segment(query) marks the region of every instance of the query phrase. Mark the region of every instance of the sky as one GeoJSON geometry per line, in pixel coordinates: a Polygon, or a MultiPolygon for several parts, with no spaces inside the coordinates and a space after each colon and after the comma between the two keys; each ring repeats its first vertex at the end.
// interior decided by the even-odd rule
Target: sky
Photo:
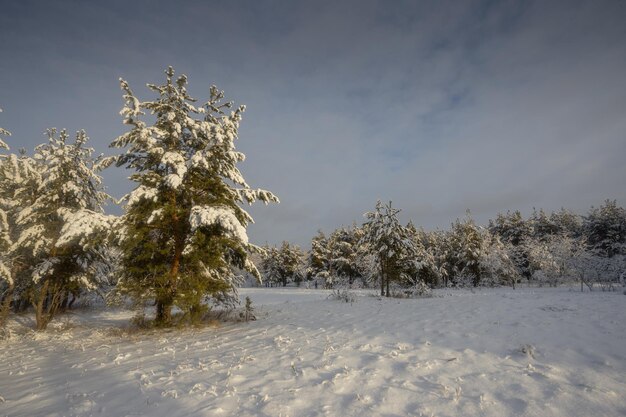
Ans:
{"type": "MultiPolygon", "coordinates": [[[[44,142],[43,132],[50,127],[86,130],[97,152],[118,153],[107,145],[126,130],[119,113],[123,104],[118,78],[126,79],[139,99],[154,99],[144,84],[164,82],[167,65],[189,76],[191,96],[206,101],[210,84],[216,84],[234,103],[247,105],[237,146],[248,158],[239,166],[251,187],[272,190],[282,201],[277,205],[254,205],[249,210],[257,222],[248,229],[252,242],[278,244],[285,239],[306,247],[319,229],[326,232],[361,221],[379,198],[403,210],[399,216],[427,229],[446,228],[469,209],[478,223],[484,224],[500,212],[519,209],[527,217],[535,206],[550,211],[566,207],[581,214],[609,199],[626,204],[626,1],[445,1],[312,1],[68,1],[0,0],[0,125],[14,134],[5,141],[14,149],[44,142]]],[[[125,169],[111,168],[104,173],[109,193],[118,198],[133,188],[125,169]]]]}

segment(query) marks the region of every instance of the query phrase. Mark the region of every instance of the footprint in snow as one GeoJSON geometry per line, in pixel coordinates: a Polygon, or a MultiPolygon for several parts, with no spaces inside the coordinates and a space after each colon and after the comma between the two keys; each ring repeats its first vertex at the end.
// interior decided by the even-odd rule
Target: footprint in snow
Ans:
{"type": "Polygon", "coordinates": [[[114,360],[113,362],[116,364],[118,364],[122,361],[127,359],[132,355],[129,353],[125,353],[127,354],[118,354],[114,360]]]}
{"type": "Polygon", "coordinates": [[[163,397],[168,397],[176,399],[178,398],[178,391],[174,389],[170,390],[167,390],[162,392],[161,395],[163,397]]]}

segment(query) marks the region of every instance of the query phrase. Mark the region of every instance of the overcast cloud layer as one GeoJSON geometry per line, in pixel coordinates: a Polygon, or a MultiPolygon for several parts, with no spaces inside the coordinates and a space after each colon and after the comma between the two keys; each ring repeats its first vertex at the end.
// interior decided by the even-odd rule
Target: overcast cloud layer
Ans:
{"type": "MultiPolygon", "coordinates": [[[[239,148],[249,157],[241,167],[250,185],[274,191],[283,201],[278,205],[250,209],[257,222],[250,230],[252,240],[259,243],[289,240],[306,246],[318,228],[327,231],[356,221],[381,198],[403,209],[402,217],[428,229],[445,228],[468,208],[481,224],[503,211],[519,209],[527,216],[534,207],[550,210],[568,207],[582,214],[608,197],[626,203],[626,2],[622,1],[342,1],[190,1],[182,3],[153,1],[6,1],[0,5],[0,125],[13,132],[8,144],[30,148],[44,140],[42,133],[46,127],[85,128],[99,152],[109,152],[107,145],[125,130],[118,113],[123,103],[117,79],[123,76],[141,98],[153,98],[144,87],[146,82],[162,83],[167,65],[189,76],[191,94],[204,100],[212,83],[225,90],[228,97],[248,107],[241,126],[239,148]]],[[[105,174],[110,193],[119,197],[130,189],[126,171],[113,169],[105,174]]]]}

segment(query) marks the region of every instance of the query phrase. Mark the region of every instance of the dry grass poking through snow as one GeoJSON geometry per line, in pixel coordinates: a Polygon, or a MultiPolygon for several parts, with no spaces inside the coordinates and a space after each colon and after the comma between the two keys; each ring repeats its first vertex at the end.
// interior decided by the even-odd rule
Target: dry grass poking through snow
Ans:
{"type": "Polygon", "coordinates": [[[382,299],[360,295],[353,304],[330,300],[326,291],[287,289],[245,289],[240,292],[251,297],[258,320],[209,328],[127,334],[113,330],[126,325],[131,312],[82,311],[59,329],[40,334],[28,332],[0,342],[0,415],[19,416],[185,416],[189,415],[288,416],[449,416],[465,415],[504,416],[626,416],[626,297],[621,292],[581,294],[564,288],[552,289],[506,289],[438,292],[439,297],[415,300],[382,299]]]}

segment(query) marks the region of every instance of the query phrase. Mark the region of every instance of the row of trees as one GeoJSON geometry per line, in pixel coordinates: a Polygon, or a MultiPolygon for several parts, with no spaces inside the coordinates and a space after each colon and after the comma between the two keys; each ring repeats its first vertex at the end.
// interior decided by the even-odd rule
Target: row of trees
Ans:
{"type": "Polygon", "coordinates": [[[298,283],[304,279],[320,280],[326,288],[333,288],[338,282],[348,285],[380,286],[381,294],[389,295],[395,286],[399,291],[423,293],[427,287],[515,285],[520,282],[535,282],[542,285],[556,285],[565,280],[576,280],[590,288],[595,284],[610,286],[621,278],[626,266],[626,212],[613,201],[607,200],[602,206],[591,208],[586,216],[580,216],[564,209],[547,215],[543,210],[535,211],[525,220],[519,211],[500,214],[485,227],[477,226],[469,213],[462,219],[457,219],[448,230],[428,232],[416,228],[412,223],[402,226],[396,217],[399,211],[389,204],[377,203],[374,211],[365,214],[366,220],[363,225],[337,229],[327,236],[320,232],[312,239],[310,251],[306,254],[296,251],[289,256],[289,268],[283,268],[286,251],[294,252],[292,245],[285,243],[279,248],[269,248],[263,260],[262,266],[267,278],[273,280],[275,270],[283,270],[280,281],[285,286],[290,279],[298,283]]]}
{"type": "MultiPolygon", "coordinates": [[[[259,200],[267,203],[279,201],[271,192],[250,188],[236,166],[245,156],[234,148],[244,108],[224,100],[224,93],[212,85],[208,101],[200,105],[187,93],[187,76],[174,77],[174,70],[169,67],[164,85],[147,85],[157,98],[151,101],[140,101],[124,80],[120,80],[126,104],[120,113],[130,129],[112,142],[111,147],[125,149],[120,155],[94,157],[84,130],[72,141],[66,131],[48,130],[48,143],[37,146],[31,156],[24,151],[10,154],[7,144],[0,140],[0,146],[5,152],[0,159],[0,283],[3,322],[11,309],[18,310],[30,304],[35,308],[37,329],[45,329],[52,318],[85,290],[94,290],[114,284],[116,293],[130,296],[139,303],[153,301],[156,306],[156,324],[171,325],[173,306],[177,307],[187,316],[193,317],[206,309],[207,301],[232,303],[242,271],[261,277],[248,255],[259,249],[247,241],[246,226],[253,220],[241,205],[259,200]],[[103,206],[111,198],[105,193],[100,171],[113,164],[133,170],[130,178],[136,185],[133,191],[122,199],[125,213],[118,217],[104,214],[103,206]]],[[[9,132],[1,128],[0,133],[8,137],[9,132]]]]}
{"type": "MultiPolygon", "coordinates": [[[[565,210],[548,215],[540,210],[525,220],[519,212],[501,214],[485,228],[477,226],[469,214],[453,223],[449,230],[429,232],[398,222],[398,210],[379,201],[363,225],[337,229],[327,236],[321,233],[314,237],[308,254],[287,243],[264,251],[249,243],[245,228],[253,220],[241,206],[260,200],[265,203],[279,202],[273,193],[248,186],[237,166],[245,157],[234,148],[244,108],[224,100],[224,93],[213,86],[207,101],[200,106],[187,92],[187,78],[167,68],[165,85],[147,85],[156,97],[148,102],[139,99],[124,80],[120,80],[126,104],[120,113],[129,129],[110,144],[124,152],[110,157],[95,156],[84,130],[71,139],[65,130],[48,129],[48,142],[36,147],[31,155],[22,150],[12,154],[3,139],[0,140],[0,325],[11,311],[33,306],[38,329],[45,329],[54,316],[72,303],[83,291],[114,287],[117,294],[131,297],[139,303],[155,302],[157,325],[170,325],[174,306],[191,319],[205,311],[208,303],[232,303],[244,271],[258,278],[260,274],[250,256],[256,252],[267,281],[278,285],[315,279],[330,289],[340,283],[376,286],[386,296],[397,290],[422,294],[428,287],[471,285],[513,285],[525,279],[555,285],[564,279],[579,278],[581,285],[614,281],[623,270],[626,236],[626,214],[614,201],[607,201],[583,218],[565,210]],[[134,190],[122,199],[124,214],[120,216],[105,215],[103,207],[111,199],[105,192],[100,172],[113,164],[131,170],[134,190]]],[[[10,132],[0,128],[0,136],[7,138],[10,132]]]]}

